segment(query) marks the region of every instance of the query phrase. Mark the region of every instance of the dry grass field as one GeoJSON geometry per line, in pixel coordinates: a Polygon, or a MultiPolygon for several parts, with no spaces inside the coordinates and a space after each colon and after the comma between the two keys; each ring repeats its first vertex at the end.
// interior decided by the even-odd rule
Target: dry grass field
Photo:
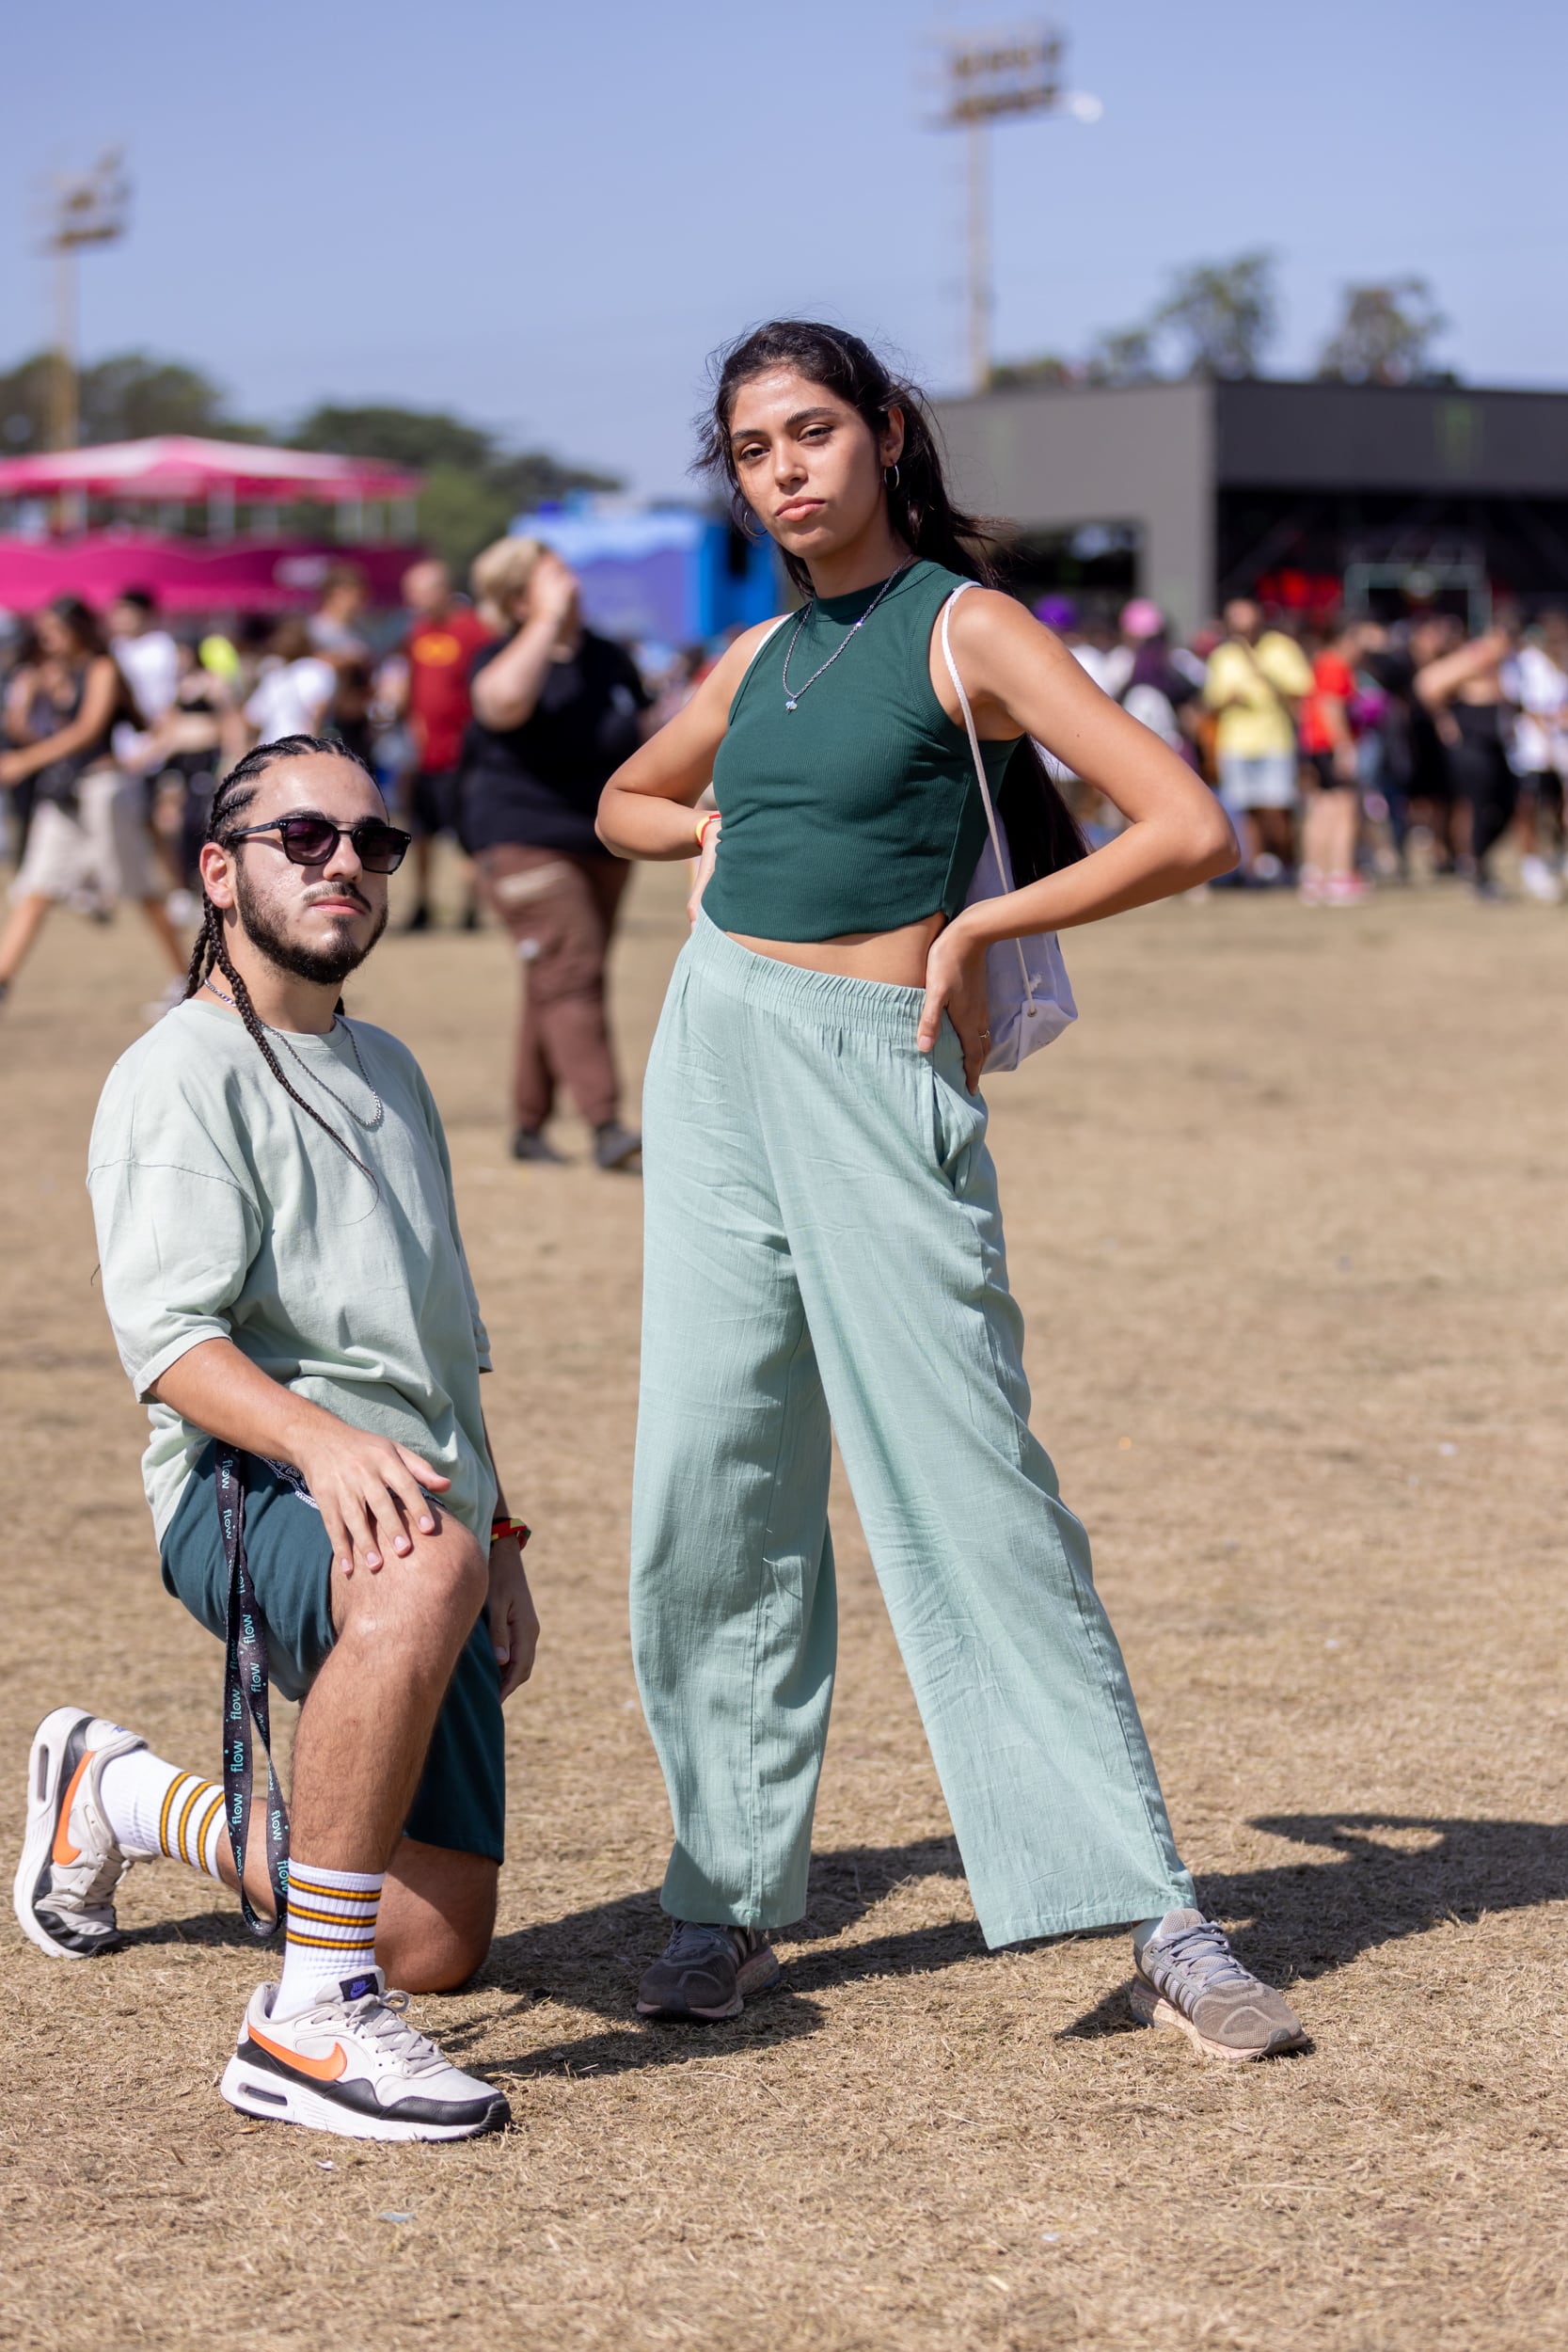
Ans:
{"type": "MultiPolygon", "coordinates": [[[[1341,913],[1225,898],[1163,908],[1069,942],[1084,1018],[1067,1042],[993,1090],[993,1123],[1040,1429],[1089,1528],[1188,1859],[1248,1961],[1292,1988],[1314,2046],[1270,2067],[1222,2071],[1129,2020],[1124,1940],[1100,1935],[987,1956],[975,1931],[942,1805],[847,1495],[839,1502],[843,1655],[809,1918],[785,1938],[786,1987],[721,2029],[646,2028],[631,2013],[637,1969],[655,1944],[667,1815],[630,1673],[623,1594],[638,1321],[639,1202],[635,1181],[511,1165],[500,1102],[513,966],[496,934],[389,942],[354,993],[420,1053],[449,1120],[467,1239],[499,1356],[490,1408],[513,1497],[531,1517],[545,1640],[535,1683],[510,1708],[511,1847],[494,1956],[474,1986],[422,2011],[453,2054],[507,2084],[515,2128],[467,2148],[369,2148],[243,2122],[213,2088],[260,1963],[228,1902],[168,1865],[132,1874],[119,1956],[71,1967],[0,1934],[5,2222],[0,2340],[26,2346],[642,2347],[788,2345],[796,2352],[1498,2352],[1568,2338],[1568,2001],[1563,1406],[1568,917],[1424,890],[1341,913]]],[[[81,1177],[94,1093],[153,989],[150,955],[130,919],[105,933],[61,919],[0,1019],[6,1465],[0,1669],[0,1862],[13,1867],[28,1736],[44,1708],[70,1698],[123,1717],[176,1759],[216,1765],[220,1654],[160,1587],[135,1467],[141,1421],[112,1356],[81,1177]]],[[[673,875],[637,881],[616,982],[627,1062],[640,1066],[679,931],[673,875]]]]}

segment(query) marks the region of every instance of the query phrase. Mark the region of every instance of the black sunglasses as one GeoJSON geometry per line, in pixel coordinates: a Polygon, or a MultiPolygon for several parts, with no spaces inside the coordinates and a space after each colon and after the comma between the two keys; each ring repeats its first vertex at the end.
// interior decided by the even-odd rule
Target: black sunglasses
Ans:
{"type": "Polygon", "coordinates": [[[317,814],[294,814],[261,824],[227,833],[222,836],[223,846],[272,833],[278,834],[285,855],[294,865],[304,866],[325,865],[334,856],[340,840],[349,839],[364,871],[387,875],[398,870],[411,843],[411,834],[380,819],[365,818],[347,828],[317,814]]]}

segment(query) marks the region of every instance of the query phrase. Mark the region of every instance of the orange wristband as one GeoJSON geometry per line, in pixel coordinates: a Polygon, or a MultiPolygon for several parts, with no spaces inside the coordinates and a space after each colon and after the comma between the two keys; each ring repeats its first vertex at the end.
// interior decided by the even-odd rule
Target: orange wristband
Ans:
{"type": "Polygon", "coordinates": [[[705,832],[710,825],[722,822],[721,813],[716,810],[709,810],[703,813],[695,824],[694,831],[700,853],[705,847],[705,832]]]}

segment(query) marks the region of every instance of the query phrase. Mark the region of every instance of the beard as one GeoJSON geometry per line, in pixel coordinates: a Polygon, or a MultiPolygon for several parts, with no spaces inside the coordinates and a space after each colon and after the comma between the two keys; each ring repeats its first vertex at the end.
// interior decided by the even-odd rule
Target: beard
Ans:
{"type": "Polygon", "coordinates": [[[236,906],[240,923],[248,940],[278,969],[316,985],[339,987],[366,959],[386,929],[390,906],[385,904],[363,944],[355,941],[348,928],[349,918],[336,918],[341,928],[335,944],[314,948],[291,938],[277,916],[249,886],[243,863],[236,872],[236,906]]]}

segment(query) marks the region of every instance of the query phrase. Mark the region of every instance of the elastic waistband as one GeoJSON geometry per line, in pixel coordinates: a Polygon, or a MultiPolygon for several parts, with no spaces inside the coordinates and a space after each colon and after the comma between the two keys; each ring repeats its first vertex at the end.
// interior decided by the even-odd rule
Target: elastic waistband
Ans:
{"type": "Polygon", "coordinates": [[[700,914],[683,955],[700,980],[777,1017],[847,1029],[912,1044],[924,1001],[924,990],[802,968],[746,948],[700,914]]]}

